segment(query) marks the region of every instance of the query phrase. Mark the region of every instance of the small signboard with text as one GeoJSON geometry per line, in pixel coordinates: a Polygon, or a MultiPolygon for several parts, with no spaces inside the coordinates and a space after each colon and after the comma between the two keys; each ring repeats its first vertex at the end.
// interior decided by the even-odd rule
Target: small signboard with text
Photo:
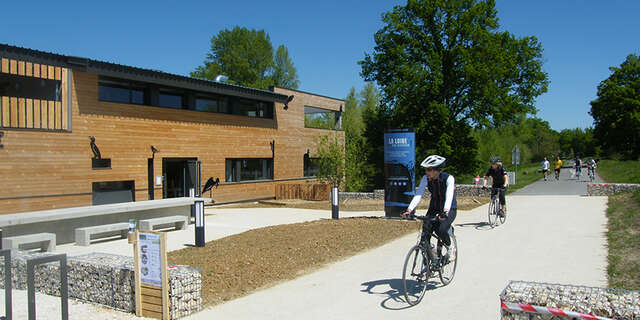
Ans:
{"type": "Polygon", "coordinates": [[[166,234],[162,233],[147,231],[136,231],[134,246],[134,255],[136,307],[136,315],[146,317],[151,317],[159,319],[169,319],[168,300],[168,272],[166,254],[166,234]]]}

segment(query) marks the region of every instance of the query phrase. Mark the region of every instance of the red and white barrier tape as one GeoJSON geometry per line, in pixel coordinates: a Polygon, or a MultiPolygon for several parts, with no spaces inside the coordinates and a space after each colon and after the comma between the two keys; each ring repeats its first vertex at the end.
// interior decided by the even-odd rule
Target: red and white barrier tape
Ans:
{"type": "Polygon", "coordinates": [[[576,312],[566,311],[559,309],[538,306],[527,304],[513,303],[509,302],[501,301],[501,308],[507,310],[542,314],[569,317],[577,318],[582,319],[605,320],[613,320],[613,319],[604,317],[596,316],[589,314],[582,313],[576,312]]]}

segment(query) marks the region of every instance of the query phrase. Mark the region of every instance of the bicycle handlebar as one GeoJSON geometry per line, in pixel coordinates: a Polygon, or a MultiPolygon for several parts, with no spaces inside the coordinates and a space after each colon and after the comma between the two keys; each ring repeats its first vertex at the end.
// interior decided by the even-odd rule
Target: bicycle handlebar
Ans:
{"type": "Polygon", "coordinates": [[[486,189],[501,190],[506,191],[507,187],[487,187],[483,186],[482,189],[486,189]]]}
{"type": "Polygon", "coordinates": [[[415,220],[416,219],[424,221],[428,221],[432,222],[437,220],[440,214],[438,212],[438,214],[431,216],[420,216],[412,214],[410,214],[407,218],[411,220],[415,220]]]}

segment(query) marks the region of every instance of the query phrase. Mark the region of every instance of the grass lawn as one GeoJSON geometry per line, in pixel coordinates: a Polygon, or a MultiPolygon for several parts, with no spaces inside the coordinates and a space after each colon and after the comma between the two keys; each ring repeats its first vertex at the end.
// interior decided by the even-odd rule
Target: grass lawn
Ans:
{"type": "Polygon", "coordinates": [[[608,244],[608,266],[607,270],[610,287],[627,289],[632,290],[640,290],[640,189],[633,193],[625,193],[609,196],[607,213],[608,221],[608,230],[607,234],[608,244]]]}
{"type": "MultiPolygon", "coordinates": [[[[607,270],[609,286],[615,288],[622,288],[632,290],[640,290],[640,189],[632,193],[623,193],[609,196],[607,213],[608,223],[607,239],[608,245],[608,266],[607,270]]],[[[597,170],[600,177],[605,181],[611,183],[640,183],[640,161],[628,161],[600,160],[597,170]]]]}
{"type": "Polygon", "coordinates": [[[598,162],[597,172],[604,181],[611,183],[640,183],[640,161],[626,161],[604,160],[598,162]]]}
{"type": "MultiPolygon", "coordinates": [[[[536,171],[542,167],[539,163],[532,163],[530,164],[518,165],[518,170],[516,174],[516,184],[511,184],[507,192],[510,193],[526,186],[542,178],[542,174],[536,171]]],[[[456,176],[456,183],[461,184],[472,184],[474,179],[475,175],[471,174],[472,175],[464,175],[456,176]]],[[[489,164],[487,164],[486,168],[484,168],[476,174],[481,177],[480,183],[482,183],[482,179],[489,167],[489,164]]],[[[510,172],[515,171],[515,165],[505,165],[505,169],[510,172]]]]}

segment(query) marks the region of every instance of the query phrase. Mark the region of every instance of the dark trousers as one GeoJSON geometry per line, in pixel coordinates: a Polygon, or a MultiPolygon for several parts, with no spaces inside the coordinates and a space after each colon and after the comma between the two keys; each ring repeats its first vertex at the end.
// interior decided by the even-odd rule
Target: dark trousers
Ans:
{"type": "Polygon", "coordinates": [[[449,230],[452,224],[456,217],[457,213],[457,208],[451,208],[449,212],[446,220],[440,220],[438,219],[432,223],[427,222],[423,223],[423,235],[426,236],[426,240],[429,241],[431,236],[431,232],[434,231],[447,247],[451,244],[451,240],[449,234],[449,230]]]}
{"type": "Polygon", "coordinates": [[[506,200],[505,197],[506,190],[502,189],[496,189],[499,188],[494,186],[494,188],[491,195],[492,197],[498,194],[499,200],[500,205],[504,205],[506,204],[506,200]]]}

